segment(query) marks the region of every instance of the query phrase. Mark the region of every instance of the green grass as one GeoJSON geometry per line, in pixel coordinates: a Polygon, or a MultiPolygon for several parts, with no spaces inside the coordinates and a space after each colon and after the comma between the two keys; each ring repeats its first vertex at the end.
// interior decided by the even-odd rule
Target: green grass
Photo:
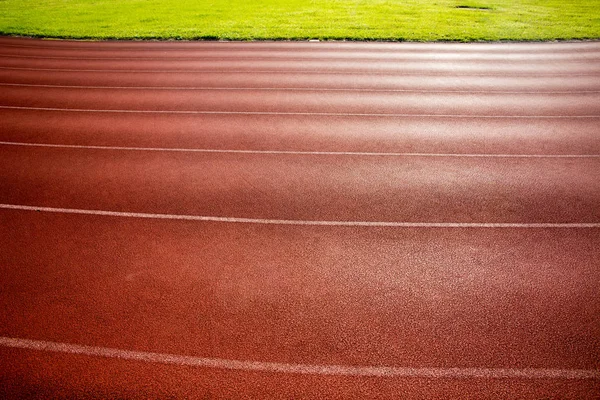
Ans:
{"type": "Polygon", "coordinates": [[[63,38],[98,39],[216,39],[239,40],[282,39],[325,39],[418,41],[471,41],[600,39],[600,0],[395,0],[130,0],[0,0],[0,34],[63,38]]]}

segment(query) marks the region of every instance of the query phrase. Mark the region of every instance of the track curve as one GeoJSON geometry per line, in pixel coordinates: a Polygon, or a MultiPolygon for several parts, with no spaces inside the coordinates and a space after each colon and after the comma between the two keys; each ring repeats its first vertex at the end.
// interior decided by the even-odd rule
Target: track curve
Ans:
{"type": "Polygon", "coordinates": [[[592,399],[600,396],[600,264],[597,256],[600,238],[600,43],[501,44],[68,42],[0,37],[0,228],[0,393],[7,397],[32,398],[555,398],[592,399]]]}

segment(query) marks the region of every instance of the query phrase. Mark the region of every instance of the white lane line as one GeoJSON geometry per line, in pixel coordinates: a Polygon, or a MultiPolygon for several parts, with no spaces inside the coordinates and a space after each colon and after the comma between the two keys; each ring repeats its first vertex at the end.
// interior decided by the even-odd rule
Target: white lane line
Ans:
{"type": "MultiPolygon", "coordinates": [[[[367,53],[377,55],[372,57],[354,54],[347,56],[325,56],[317,55],[301,57],[295,56],[276,55],[272,53],[268,56],[226,56],[220,55],[216,56],[199,53],[199,55],[155,57],[144,56],[140,57],[95,57],[59,56],[11,54],[1,53],[0,58],[34,59],[51,60],[106,61],[114,60],[125,61],[212,61],[231,61],[235,62],[258,61],[286,61],[309,62],[326,60],[333,62],[355,62],[360,61],[364,62],[427,63],[439,62],[450,63],[501,63],[505,62],[512,63],[530,63],[571,62],[580,63],[600,61],[600,57],[596,55],[589,55],[589,53],[578,53],[566,55],[558,53],[547,56],[541,56],[525,54],[519,54],[515,57],[509,54],[496,57],[491,57],[456,53],[458,56],[451,54],[414,53],[406,53],[394,52],[391,56],[387,54],[367,53]]],[[[290,53],[286,51],[278,51],[282,53],[290,53]]]]}
{"type": "Polygon", "coordinates": [[[487,153],[477,154],[447,153],[413,153],[391,152],[360,152],[328,151],[296,151],[274,150],[255,150],[221,149],[183,148],[128,147],[88,145],[75,145],[59,144],[0,141],[0,145],[33,147],[54,148],[83,149],[127,151],[185,152],[196,153],[209,153],[279,155],[304,155],[359,156],[403,157],[430,157],[485,158],[600,158],[600,154],[491,154],[487,153]]]}
{"type": "Polygon", "coordinates": [[[7,204],[0,204],[0,209],[57,213],[136,218],[153,219],[200,221],[205,222],[238,223],[274,225],[326,226],[355,227],[385,227],[408,228],[539,228],[543,229],[554,228],[600,228],[600,222],[596,223],[463,223],[441,222],[396,222],[374,221],[337,221],[315,220],[294,220],[272,219],[227,217],[150,213],[128,212],[48,207],[7,204]]]}
{"type": "Polygon", "coordinates": [[[131,110],[109,109],[81,109],[41,107],[10,106],[0,105],[0,109],[24,110],[43,111],[76,112],[99,113],[122,113],[163,114],[222,115],[261,115],[306,116],[361,117],[381,117],[396,118],[401,117],[412,118],[476,118],[493,119],[497,118],[502,119],[510,118],[527,119],[569,119],[592,118],[600,118],[600,115],[481,115],[459,114],[399,114],[391,113],[387,114],[369,113],[352,113],[286,112],[241,111],[212,111],[182,110],[131,110]]]}
{"type": "Polygon", "coordinates": [[[238,360],[189,356],[160,353],[137,351],[36,340],[6,337],[0,337],[0,346],[23,349],[71,354],[127,360],[149,363],[167,364],[192,367],[208,368],[275,373],[367,377],[424,378],[459,378],[492,379],[506,378],[519,379],[560,379],[565,380],[600,379],[600,370],[527,368],[486,368],[476,367],[470,368],[444,367],[396,367],[374,366],[318,365],[238,360]]]}
{"type": "Polygon", "coordinates": [[[324,88],[308,87],[304,88],[300,87],[207,87],[149,86],[97,86],[75,85],[37,84],[11,83],[6,83],[0,82],[0,86],[23,87],[58,88],[81,89],[102,89],[125,90],[186,90],[209,91],[303,91],[310,92],[314,91],[333,92],[378,92],[401,93],[452,93],[503,94],[528,94],[539,95],[562,94],[589,94],[600,93],[600,90],[582,90],[560,91],[516,91],[494,90],[453,90],[433,89],[429,90],[421,89],[389,89],[367,88],[324,88]]]}
{"type": "Polygon", "coordinates": [[[421,71],[412,73],[410,72],[383,70],[384,71],[370,71],[360,70],[356,71],[314,70],[200,70],[137,70],[115,69],[78,69],[56,68],[11,67],[0,66],[0,70],[48,71],[67,72],[92,72],[115,73],[169,73],[178,74],[183,73],[206,74],[288,74],[327,75],[367,75],[372,76],[376,75],[393,76],[437,76],[450,77],[454,76],[465,77],[506,77],[507,73],[514,77],[573,77],[598,76],[600,72],[580,73],[556,73],[530,72],[524,73],[509,72],[485,73],[477,73],[465,72],[459,73],[441,70],[437,71],[421,71]]]}

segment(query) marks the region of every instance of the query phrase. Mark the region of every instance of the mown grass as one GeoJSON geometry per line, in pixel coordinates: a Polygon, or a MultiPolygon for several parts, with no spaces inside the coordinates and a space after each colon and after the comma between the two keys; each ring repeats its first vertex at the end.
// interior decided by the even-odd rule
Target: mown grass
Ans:
{"type": "Polygon", "coordinates": [[[8,35],[41,36],[61,38],[100,39],[214,39],[237,40],[285,39],[431,41],[474,41],[599,39],[600,35],[600,9],[599,0],[378,0],[96,0],[0,0],[0,33],[8,35]]]}

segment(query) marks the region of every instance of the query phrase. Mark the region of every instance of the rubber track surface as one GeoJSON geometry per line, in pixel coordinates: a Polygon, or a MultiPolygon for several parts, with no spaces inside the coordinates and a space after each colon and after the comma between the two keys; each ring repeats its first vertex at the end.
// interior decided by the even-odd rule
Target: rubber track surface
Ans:
{"type": "Polygon", "coordinates": [[[6,398],[210,398],[597,399],[600,393],[600,43],[491,44],[91,42],[49,41],[0,37],[0,381],[0,394],[6,398]]]}

